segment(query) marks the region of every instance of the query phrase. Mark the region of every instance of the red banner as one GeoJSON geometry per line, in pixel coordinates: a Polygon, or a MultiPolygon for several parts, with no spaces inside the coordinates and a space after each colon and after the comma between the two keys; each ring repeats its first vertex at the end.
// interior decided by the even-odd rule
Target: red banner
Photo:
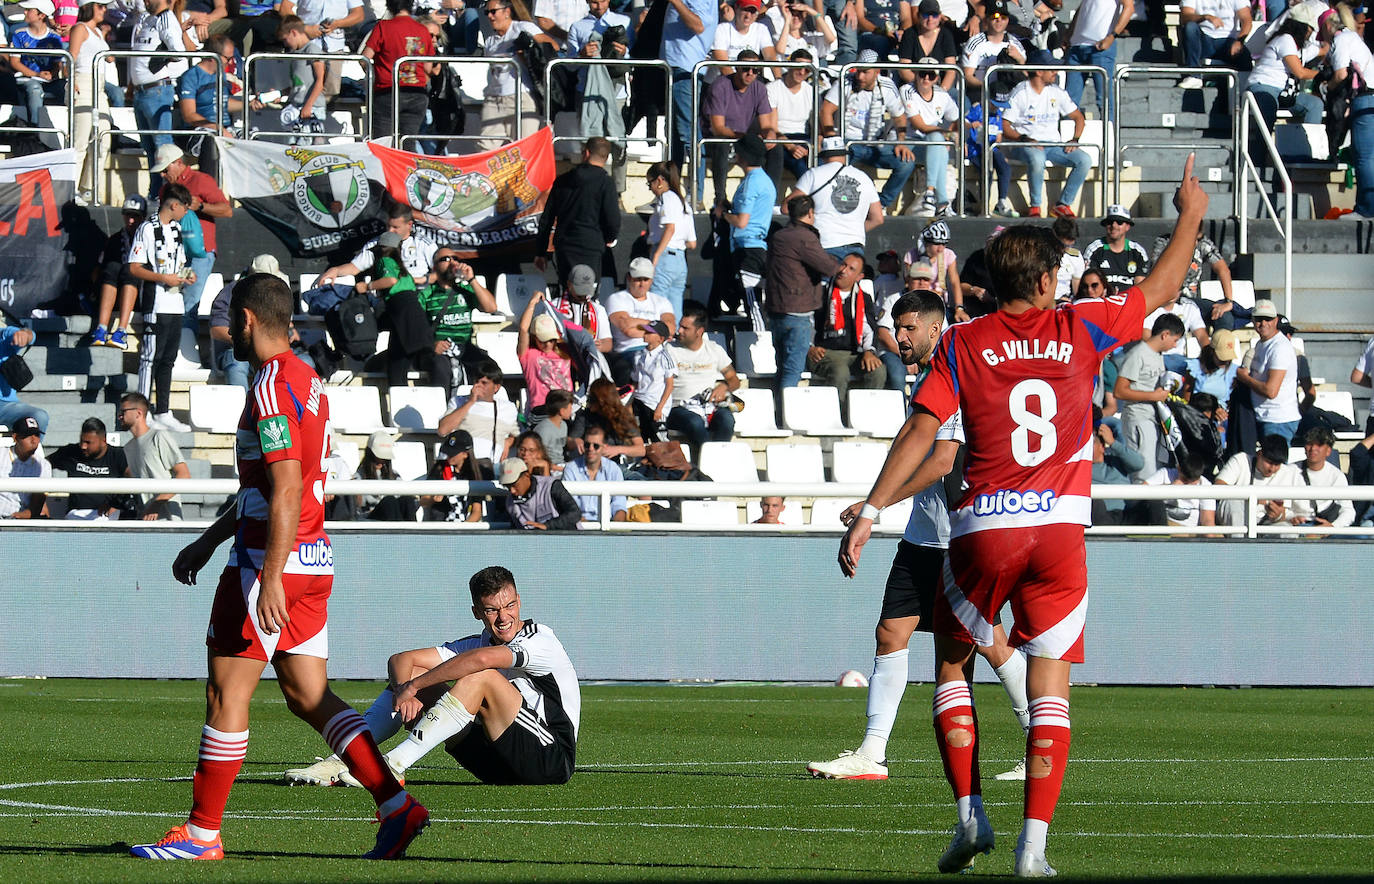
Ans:
{"type": "Polygon", "coordinates": [[[556,177],[551,129],[545,128],[512,144],[484,153],[459,156],[434,156],[417,154],[369,143],[368,147],[382,164],[387,191],[394,200],[410,205],[416,214],[416,222],[433,231],[434,239],[475,257],[514,247],[526,248],[535,237],[546,194],[556,177]]]}

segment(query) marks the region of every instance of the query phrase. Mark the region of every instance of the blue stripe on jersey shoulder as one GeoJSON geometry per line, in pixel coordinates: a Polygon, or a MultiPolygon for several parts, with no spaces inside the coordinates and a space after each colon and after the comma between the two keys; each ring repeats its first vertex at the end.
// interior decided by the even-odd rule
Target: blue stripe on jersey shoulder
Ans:
{"type": "Polygon", "coordinates": [[[1077,318],[1086,327],[1097,351],[1101,352],[1115,349],[1120,342],[1117,338],[1111,335],[1094,323],[1081,317],[1077,318]]]}
{"type": "Polygon", "coordinates": [[[295,407],[297,414],[297,420],[300,421],[303,416],[304,410],[304,405],[296,396],[288,380],[283,379],[283,383],[295,407]]]}
{"type": "Polygon", "coordinates": [[[947,341],[946,346],[947,350],[946,355],[948,364],[953,388],[953,392],[957,398],[960,391],[955,345],[955,339],[959,332],[956,326],[949,329],[946,334],[947,341]]]}

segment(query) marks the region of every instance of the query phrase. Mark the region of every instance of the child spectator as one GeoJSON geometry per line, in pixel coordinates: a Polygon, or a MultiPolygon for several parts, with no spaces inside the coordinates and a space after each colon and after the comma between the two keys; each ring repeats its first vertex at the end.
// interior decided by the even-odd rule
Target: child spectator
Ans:
{"type": "Polygon", "coordinates": [[[575,408],[574,398],[570,391],[562,389],[553,389],[548,392],[544,404],[544,416],[535,423],[533,430],[541,439],[550,462],[560,468],[565,462],[566,457],[565,452],[568,435],[568,426],[575,408]]]}
{"type": "Polygon", "coordinates": [[[553,476],[555,472],[552,462],[538,433],[531,431],[526,431],[516,438],[514,445],[514,456],[524,461],[532,476],[553,476]]]}
{"type": "Polygon", "coordinates": [[[196,280],[183,245],[180,223],[190,210],[191,196],[186,187],[172,183],[164,188],[158,213],[137,227],[126,261],[129,274],[142,283],[141,307],[143,311],[144,337],[139,363],[139,388],[144,397],[155,391],[156,410],[150,422],[153,426],[177,432],[190,432],[190,427],[176,419],[170,412],[172,370],[179,347],[185,307],[181,287],[196,280]]]}
{"type": "Polygon", "coordinates": [[[534,315],[538,306],[546,300],[545,292],[537,292],[529,301],[519,323],[517,346],[517,356],[521,365],[527,391],[527,409],[530,413],[543,405],[550,389],[572,390],[573,386],[571,357],[561,335],[559,322],[548,312],[541,312],[538,316],[534,315]],[[531,347],[531,337],[535,339],[531,347]]]}
{"type": "Polygon", "coordinates": [[[646,346],[635,353],[631,377],[635,388],[634,405],[642,436],[647,439],[659,439],[663,437],[662,425],[672,394],[677,369],[675,361],[664,345],[669,333],[666,323],[660,320],[643,323],[643,339],[646,346]]]}
{"type": "MultiPolygon", "coordinates": [[[[478,469],[473,450],[473,440],[470,434],[462,430],[457,430],[447,436],[440,445],[435,463],[427,477],[432,480],[445,480],[477,481],[484,478],[478,469]]],[[[470,494],[465,495],[452,494],[421,497],[422,510],[425,521],[457,521],[476,522],[482,519],[482,499],[470,494]]]]}

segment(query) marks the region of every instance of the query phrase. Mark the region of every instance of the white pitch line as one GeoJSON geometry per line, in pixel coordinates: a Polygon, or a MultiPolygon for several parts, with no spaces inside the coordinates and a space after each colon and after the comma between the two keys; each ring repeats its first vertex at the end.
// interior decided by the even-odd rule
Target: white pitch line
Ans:
{"type": "MultiPolygon", "coordinates": [[[[1366,763],[1374,761],[1374,756],[1334,756],[1328,757],[1211,758],[1070,758],[1070,763],[1081,764],[1214,764],[1247,763],[1366,763]]],[[[803,766],[809,762],[800,760],[676,761],[664,761],[655,762],[615,762],[577,763],[577,769],[588,770],[623,768],[705,768],[723,766],[752,766],[785,765],[803,766]]],[[[939,760],[932,758],[911,758],[907,759],[890,759],[889,764],[933,763],[939,760]]],[[[984,759],[985,763],[992,765],[1020,759],[984,759]]]]}

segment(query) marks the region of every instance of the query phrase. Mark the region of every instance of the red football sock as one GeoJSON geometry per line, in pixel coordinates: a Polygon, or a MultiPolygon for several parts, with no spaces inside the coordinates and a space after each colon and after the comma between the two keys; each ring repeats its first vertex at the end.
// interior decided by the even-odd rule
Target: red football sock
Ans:
{"type": "Polygon", "coordinates": [[[350,708],[337,714],[326,723],[322,735],[331,748],[347,765],[350,772],[372,795],[378,806],[404,791],[385,762],[362,716],[350,708]]]}
{"type": "Polygon", "coordinates": [[[1025,818],[1041,820],[1048,824],[1052,819],[1062,787],[1069,750],[1071,735],[1068,701],[1063,698],[1047,696],[1030,700],[1030,726],[1027,738],[1027,776],[1025,782],[1025,818]]]}
{"type": "Polygon", "coordinates": [[[957,799],[981,794],[981,785],[978,767],[977,722],[969,683],[957,681],[937,685],[933,696],[932,709],[938,745],[947,778],[957,799]]]}
{"type": "Polygon", "coordinates": [[[218,831],[221,827],[223,814],[233,783],[246,755],[249,732],[225,733],[206,725],[203,729],[197,765],[193,779],[193,803],[188,823],[204,829],[218,831]]]}

